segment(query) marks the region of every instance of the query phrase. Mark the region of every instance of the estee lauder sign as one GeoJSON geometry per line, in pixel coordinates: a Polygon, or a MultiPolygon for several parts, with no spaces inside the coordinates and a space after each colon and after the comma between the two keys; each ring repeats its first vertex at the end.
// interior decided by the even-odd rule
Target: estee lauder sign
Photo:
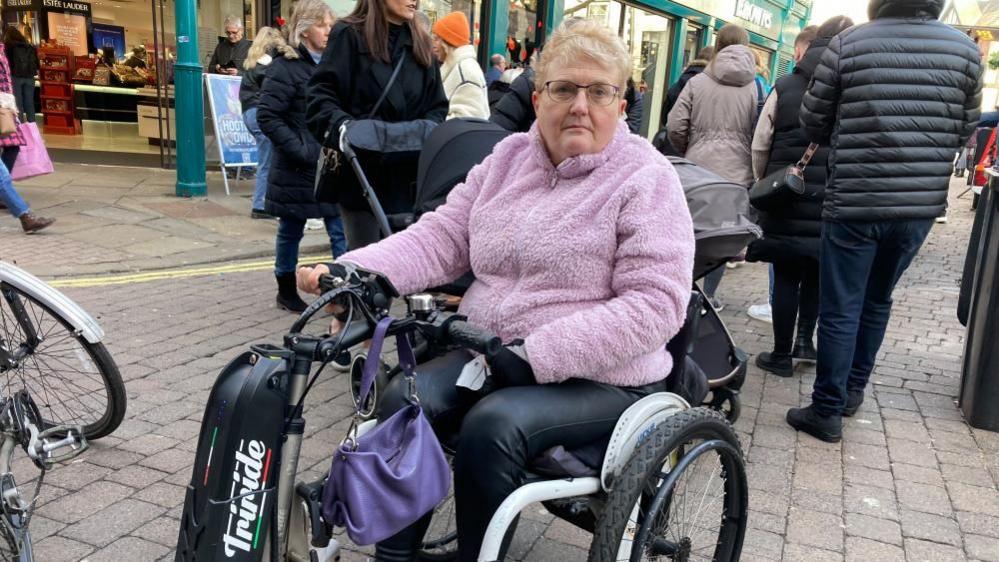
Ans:
{"type": "Polygon", "coordinates": [[[21,11],[40,11],[70,13],[74,13],[89,16],[91,15],[91,7],[89,3],[80,1],[58,0],[0,0],[0,8],[21,11]]]}

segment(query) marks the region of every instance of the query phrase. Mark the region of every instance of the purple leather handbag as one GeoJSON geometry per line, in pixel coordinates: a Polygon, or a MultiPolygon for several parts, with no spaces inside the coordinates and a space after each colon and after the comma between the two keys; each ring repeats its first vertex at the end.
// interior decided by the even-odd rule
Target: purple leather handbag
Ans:
{"type": "Polygon", "coordinates": [[[363,371],[355,418],[348,435],[335,452],[322,499],[322,516],[328,523],[345,528],[352,541],[359,545],[370,545],[396,534],[436,507],[445,497],[450,486],[451,472],[440,445],[429,423],[420,409],[413,385],[415,358],[408,336],[402,333],[397,336],[398,358],[412,394],[408,405],[361,437],[356,437],[356,426],[359,421],[359,405],[364,404],[377,372],[382,344],[392,319],[387,317],[377,324],[363,371]]]}

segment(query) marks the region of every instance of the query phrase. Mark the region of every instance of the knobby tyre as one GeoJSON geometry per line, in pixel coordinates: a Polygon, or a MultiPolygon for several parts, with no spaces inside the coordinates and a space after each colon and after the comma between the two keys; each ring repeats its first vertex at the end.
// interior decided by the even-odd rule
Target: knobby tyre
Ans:
{"type": "Polygon", "coordinates": [[[9,348],[27,350],[14,366],[0,367],[0,381],[7,396],[23,388],[27,390],[37,403],[45,426],[66,425],[80,425],[87,439],[97,439],[112,433],[120,424],[126,411],[126,394],[118,368],[104,344],[87,342],[61,314],[10,285],[0,284],[0,343],[9,348]],[[27,330],[33,330],[40,338],[39,342],[32,344],[27,330]],[[20,320],[15,312],[19,306],[25,313],[20,320]]]}
{"type": "Polygon", "coordinates": [[[748,516],[748,491],[743,459],[736,434],[721,412],[705,407],[698,407],[680,413],[666,420],[641,444],[615,480],[597,524],[589,556],[590,562],[633,561],[639,560],[683,562],[705,560],[732,562],[739,560],[748,516]],[[674,468],[683,471],[676,475],[673,488],[663,489],[674,468]],[[694,454],[684,463],[680,461],[692,450],[694,454]],[[707,442],[714,442],[706,447],[697,446],[707,442]]]}

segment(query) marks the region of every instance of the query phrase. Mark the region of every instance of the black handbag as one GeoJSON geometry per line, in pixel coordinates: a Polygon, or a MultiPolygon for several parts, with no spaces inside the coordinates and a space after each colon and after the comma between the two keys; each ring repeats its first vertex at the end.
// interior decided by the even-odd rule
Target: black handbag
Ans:
{"type": "MultiPolygon", "coordinates": [[[[339,132],[330,127],[324,136],[320,155],[318,159],[314,183],[314,195],[318,197],[321,187],[325,182],[327,176],[335,172],[340,163],[339,152],[336,140],[339,132]]],[[[387,96],[397,77],[406,58],[406,53],[403,51],[386,85],[366,119],[372,119],[376,114],[387,96]]]]}
{"type": "Polygon", "coordinates": [[[796,163],[780,169],[756,182],[751,188],[749,194],[750,204],[755,208],[762,211],[770,211],[783,205],[791,195],[803,195],[805,191],[804,171],[818,148],[817,143],[810,143],[801,159],[796,163]]]}

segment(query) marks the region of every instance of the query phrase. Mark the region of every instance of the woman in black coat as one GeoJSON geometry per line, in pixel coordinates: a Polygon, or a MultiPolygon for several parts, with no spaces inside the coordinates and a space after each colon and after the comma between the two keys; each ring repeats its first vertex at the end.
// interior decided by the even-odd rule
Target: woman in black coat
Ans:
{"type": "Polygon", "coordinates": [[[316,163],[321,151],[320,146],[306,127],[304,85],[312,74],[325,47],[333,22],[333,11],[321,0],[299,0],[288,25],[288,44],[295,49],[292,57],[279,57],[273,61],[262,87],[257,108],[257,120],[260,128],[273,144],[265,207],[267,213],[280,218],[277,232],[275,270],[279,290],[277,298],[278,306],[294,312],[301,312],[307,307],[297,293],[295,276],[299,248],[307,218],[320,218],[324,220],[334,258],[344,253],[346,248],[342,225],[336,205],[317,201],[314,195],[314,186],[316,163]]]}
{"type": "MultiPolygon", "coordinates": [[[[308,86],[307,106],[308,126],[314,136],[329,147],[338,147],[341,126],[352,120],[373,119],[394,123],[421,120],[442,123],[448,112],[448,105],[428,31],[414,22],[415,3],[408,0],[359,0],[353,12],[336,23],[330,35],[326,51],[308,86]],[[401,68],[381,104],[375,108],[401,59],[401,68]]],[[[325,179],[319,195],[320,201],[339,202],[349,245],[353,249],[380,240],[381,234],[349,164],[342,161],[325,179]]],[[[415,197],[416,157],[369,154],[361,156],[361,164],[386,213],[412,213],[415,197]]]]}
{"type": "MultiPolygon", "coordinates": [[[[773,351],[760,353],[755,360],[758,367],[786,378],[793,375],[793,360],[815,361],[816,355],[813,340],[818,315],[819,283],[819,239],[821,230],[823,195],[827,177],[826,168],[828,149],[821,146],[805,168],[805,196],[791,196],[781,208],[759,213],[759,224],[764,232],[763,238],[752,243],[747,251],[747,260],[773,263],[774,279],[772,305],[774,344],[773,351]]],[[[801,160],[809,144],[799,120],[801,102],[813,73],[832,36],[852,25],[850,18],[839,16],[823,24],[814,40],[792,73],[778,80],[762,111],[753,142],[754,176],[765,177],[801,160]]]]}

